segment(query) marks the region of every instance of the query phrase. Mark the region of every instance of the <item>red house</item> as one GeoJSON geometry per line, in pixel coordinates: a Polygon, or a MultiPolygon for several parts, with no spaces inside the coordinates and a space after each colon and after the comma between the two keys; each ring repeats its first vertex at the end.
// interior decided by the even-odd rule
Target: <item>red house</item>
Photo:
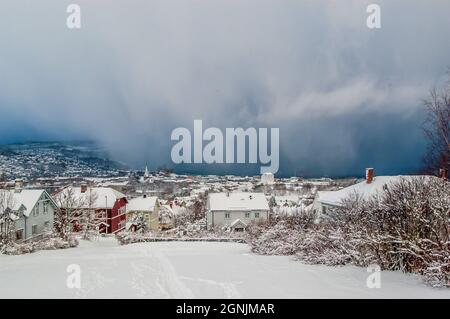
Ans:
{"type": "MultiPolygon", "coordinates": [[[[115,233],[126,228],[126,204],[128,203],[125,195],[109,187],[89,187],[85,184],[78,187],[69,187],[63,190],[62,193],[69,197],[70,196],[76,202],[75,206],[80,210],[90,210],[95,211],[96,216],[95,221],[100,233],[115,233]]],[[[75,222],[74,226],[74,230],[80,229],[80,225],[75,222]]]]}

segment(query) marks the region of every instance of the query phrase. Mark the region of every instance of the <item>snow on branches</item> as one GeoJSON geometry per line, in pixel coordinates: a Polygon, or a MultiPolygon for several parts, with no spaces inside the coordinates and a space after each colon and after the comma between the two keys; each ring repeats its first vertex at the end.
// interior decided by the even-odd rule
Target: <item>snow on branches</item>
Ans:
{"type": "Polygon", "coordinates": [[[341,207],[336,207],[331,215],[317,224],[305,221],[305,216],[296,217],[297,223],[288,223],[286,218],[282,218],[269,227],[258,226],[249,229],[250,243],[254,252],[265,254],[281,254],[294,255],[302,261],[315,264],[338,265],[351,264],[361,266],[377,263],[382,269],[397,270],[421,274],[426,282],[434,286],[450,286],[450,184],[447,180],[429,177],[402,177],[397,181],[385,186],[382,192],[368,199],[363,200],[356,194],[343,201],[341,207]]]}

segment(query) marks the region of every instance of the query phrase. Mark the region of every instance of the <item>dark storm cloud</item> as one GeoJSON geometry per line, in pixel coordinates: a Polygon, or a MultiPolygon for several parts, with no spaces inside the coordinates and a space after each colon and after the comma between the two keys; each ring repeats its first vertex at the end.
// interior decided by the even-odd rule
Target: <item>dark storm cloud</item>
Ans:
{"type": "Polygon", "coordinates": [[[82,30],[68,30],[65,25],[67,1],[42,1],[6,0],[0,4],[0,142],[40,139],[90,139],[107,146],[115,157],[135,165],[143,165],[147,160],[154,167],[170,162],[170,132],[177,126],[192,127],[193,119],[203,119],[204,126],[231,127],[280,127],[281,174],[335,175],[358,174],[366,166],[374,166],[382,173],[412,172],[419,167],[424,144],[419,130],[422,115],[420,100],[426,96],[429,88],[441,81],[450,62],[450,42],[444,40],[450,30],[450,3],[442,1],[378,1],[382,9],[382,29],[374,31],[365,26],[367,1],[214,0],[116,1],[74,1],[82,7],[82,30]]]}

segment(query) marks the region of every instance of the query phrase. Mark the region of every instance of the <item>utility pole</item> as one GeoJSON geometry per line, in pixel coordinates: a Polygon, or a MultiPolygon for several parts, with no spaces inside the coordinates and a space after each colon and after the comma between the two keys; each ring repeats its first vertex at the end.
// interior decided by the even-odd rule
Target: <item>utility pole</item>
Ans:
{"type": "Polygon", "coordinates": [[[105,210],[105,236],[107,233],[107,229],[108,225],[107,218],[108,204],[107,199],[107,195],[105,195],[105,205],[106,203],[105,210]]]}

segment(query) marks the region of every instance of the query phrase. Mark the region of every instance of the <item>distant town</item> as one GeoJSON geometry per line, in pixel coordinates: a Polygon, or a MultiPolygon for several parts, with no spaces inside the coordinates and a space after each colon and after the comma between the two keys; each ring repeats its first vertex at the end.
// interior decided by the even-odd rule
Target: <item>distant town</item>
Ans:
{"type": "MultiPolygon", "coordinates": [[[[257,193],[264,197],[254,196],[253,200],[248,199],[240,204],[245,211],[252,210],[252,205],[259,200],[262,205],[260,219],[268,219],[268,204],[273,197],[275,207],[279,207],[279,213],[291,215],[312,205],[316,192],[324,190],[336,190],[358,182],[356,178],[335,180],[327,178],[308,179],[297,177],[275,179],[273,175],[269,173],[258,176],[253,176],[187,175],[175,174],[169,170],[151,171],[146,167],[143,171],[126,169],[116,162],[98,157],[98,153],[82,145],[69,145],[57,143],[36,143],[3,147],[0,157],[0,188],[13,190],[17,195],[40,190],[46,193],[50,202],[56,202],[56,197],[67,188],[74,188],[78,197],[86,195],[87,190],[96,192],[96,210],[108,210],[108,217],[98,221],[106,225],[106,232],[100,224],[101,232],[116,233],[126,229],[126,220],[130,224],[133,214],[126,217],[127,213],[151,211],[160,206],[159,211],[168,210],[169,221],[156,227],[152,224],[151,229],[168,229],[174,227],[176,215],[192,209],[195,205],[200,203],[199,214],[206,218],[206,199],[210,193],[257,193]],[[123,207],[113,207],[115,202],[123,198],[123,207]],[[121,218],[117,219],[120,210],[121,218]]],[[[34,236],[43,234],[39,232],[15,236],[27,240],[34,236]]],[[[44,221],[36,229],[44,230],[49,221],[44,221]]],[[[245,217],[247,223],[252,220],[245,217]]],[[[229,222],[236,222],[237,217],[229,222]]]]}

